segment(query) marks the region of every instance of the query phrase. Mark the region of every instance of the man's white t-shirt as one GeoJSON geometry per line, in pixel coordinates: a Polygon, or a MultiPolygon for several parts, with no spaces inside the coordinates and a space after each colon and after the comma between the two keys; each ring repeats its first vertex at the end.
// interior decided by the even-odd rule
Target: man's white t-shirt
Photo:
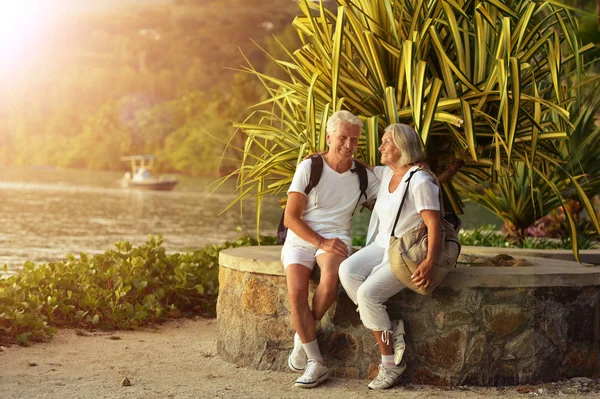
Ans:
{"type": "MultiPolygon", "coordinates": [[[[327,162],[323,161],[323,171],[318,184],[310,191],[302,217],[303,221],[315,232],[341,238],[350,238],[351,222],[352,216],[361,195],[358,175],[350,170],[339,174],[329,166],[327,162]]],[[[288,190],[288,194],[294,192],[300,193],[304,195],[310,179],[311,159],[305,159],[298,165],[291,184],[288,190]]],[[[360,203],[375,198],[379,188],[379,181],[374,174],[367,170],[368,182],[367,199],[360,198],[360,203]]],[[[286,242],[301,244],[307,244],[304,240],[300,239],[292,230],[288,230],[286,242]]]]}
{"type": "MultiPolygon", "coordinates": [[[[401,201],[407,186],[406,182],[411,174],[419,166],[414,166],[407,172],[394,192],[389,193],[389,184],[393,175],[393,170],[388,167],[375,167],[375,174],[380,180],[380,185],[371,223],[378,220],[377,233],[374,242],[384,248],[388,248],[392,228],[400,206],[401,201]]],[[[416,171],[410,180],[409,187],[409,192],[403,206],[401,214],[395,232],[395,236],[399,237],[416,225],[423,219],[420,215],[421,210],[440,210],[439,197],[439,189],[432,176],[423,171],[416,171]]],[[[373,229],[370,225],[369,229],[371,234],[373,229]]]]}

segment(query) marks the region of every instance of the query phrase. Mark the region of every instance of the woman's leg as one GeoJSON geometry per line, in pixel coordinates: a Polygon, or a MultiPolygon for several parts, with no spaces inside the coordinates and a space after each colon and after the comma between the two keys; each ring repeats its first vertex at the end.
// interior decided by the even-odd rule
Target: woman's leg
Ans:
{"type": "Polygon", "coordinates": [[[359,288],[371,273],[376,266],[380,265],[384,257],[386,249],[376,244],[372,244],[358,251],[342,262],[339,268],[339,280],[350,299],[356,304],[358,304],[358,292],[359,288]]]}
{"type": "Polygon", "coordinates": [[[385,389],[393,386],[402,373],[407,369],[404,363],[396,367],[394,361],[394,353],[392,337],[392,326],[384,304],[387,300],[405,287],[400,283],[391,270],[387,261],[377,268],[373,272],[358,289],[358,306],[362,322],[368,328],[372,330],[378,344],[382,357],[382,363],[379,367],[378,376],[367,386],[372,389],[385,389]]]}
{"type": "MultiPolygon", "coordinates": [[[[401,291],[405,287],[396,277],[391,270],[387,261],[379,267],[378,266],[359,288],[357,293],[358,305],[362,322],[368,328],[374,331],[390,331],[392,326],[384,304],[389,298],[401,291]]],[[[387,346],[383,345],[384,349],[387,346]]]]}

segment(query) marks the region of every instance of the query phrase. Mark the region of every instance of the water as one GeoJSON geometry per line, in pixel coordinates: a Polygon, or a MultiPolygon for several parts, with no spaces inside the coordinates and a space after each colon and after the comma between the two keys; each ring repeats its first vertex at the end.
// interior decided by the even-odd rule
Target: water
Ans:
{"type": "MultiPolygon", "coordinates": [[[[36,263],[60,260],[70,253],[77,254],[84,252],[90,254],[101,253],[113,248],[115,242],[125,240],[137,245],[144,243],[149,235],[163,235],[164,245],[169,253],[200,249],[207,244],[235,239],[241,234],[255,234],[255,216],[253,203],[245,204],[242,218],[237,207],[221,215],[217,214],[235,198],[233,182],[207,197],[206,189],[214,179],[179,176],[180,182],[173,192],[142,191],[123,189],[119,184],[122,173],[75,170],[23,168],[6,168],[0,172],[0,265],[6,263],[13,272],[29,260],[36,263]]],[[[261,224],[263,234],[274,235],[281,215],[277,198],[266,198],[261,224]]],[[[492,215],[481,209],[469,210],[462,221],[468,227],[498,222],[492,215]]],[[[370,213],[366,211],[355,216],[354,228],[355,234],[364,234],[370,213]]]]}

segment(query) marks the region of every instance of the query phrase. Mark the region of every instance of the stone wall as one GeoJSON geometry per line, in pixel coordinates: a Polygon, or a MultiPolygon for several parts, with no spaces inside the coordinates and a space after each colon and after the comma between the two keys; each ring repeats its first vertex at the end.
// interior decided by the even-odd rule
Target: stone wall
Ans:
{"type": "MultiPolygon", "coordinates": [[[[436,385],[511,385],[554,380],[579,376],[595,377],[600,375],[599,345],[600,341],[600,285],[584,285],[582,281],[595,281],[595,274],[579,281],[575,286],[569,286],[564,273],[559,286],[505,287],[476,287],[473,279],[462,279],[467,286],[454,282],[453,286],[440,286],[431,297],[424,297],[409,291],[400,293],[387,302],[388,311],[392,319],[405,320],[408,370],[402,378],[413,383],[436,385]]],[[[287,370],[287,357],[292,346],[293,328],[291,324],[284,277],[274,253],[238,251],[228,252],[222,260],[219,277],[220,291],[217,307],[219,325],[218,352],[225,360],[256,369],[287,370]],[[239,267],[247,263],[253,267],[239,267]]],[[[362,326],[354,305],[342,292],[320,325],[318,339],[326,362],[334,376],[353,378],[373,378],[381,357],[373,334],[362,326]]],[[[545,281],[536,269],[534,281],[545,281]]],[[[583,271],[571,269],[574,274],[593,271],[589,268],[583,271]]]]}

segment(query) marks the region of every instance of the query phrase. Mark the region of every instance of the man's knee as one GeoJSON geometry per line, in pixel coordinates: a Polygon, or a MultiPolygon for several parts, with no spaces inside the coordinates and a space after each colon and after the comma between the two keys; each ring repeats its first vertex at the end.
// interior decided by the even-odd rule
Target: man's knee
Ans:
{"type": "Polygon", "coordinates": [[[288,285],[288,298],[290,303],[293,308],[300,308],[308,305],[308,286],[304,287],[299,284],[295,285],[288,285]]]}

